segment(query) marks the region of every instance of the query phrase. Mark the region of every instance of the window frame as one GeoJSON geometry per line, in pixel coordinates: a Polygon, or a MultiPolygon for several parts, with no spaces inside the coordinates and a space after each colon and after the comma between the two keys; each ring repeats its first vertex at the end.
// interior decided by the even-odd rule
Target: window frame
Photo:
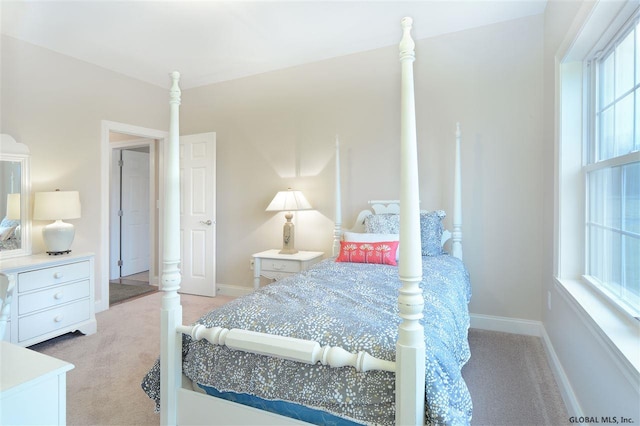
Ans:
{"type": "MultiPolygon", "coordinates": [[[[582,273],[581,277],[583,281],[607,299],[613,307],[632,318],[640,321],[640,306],[636,306],[615,293],[607,284],[591,274],[592,265],[590,259],[591,254],[592,226],[600,226],[590,221],[590,191],[589,177],[591,173],[602,170],[609,170],[631,164],[640,163],[640,141],[638,137],[638,123],[634,123],[633,133],[634,137],[632,152],[604,159],[599,158],[599,130],[598,125],[600,121],[598,115],[606,109],[599,106],[598,89],[601,77],[599,73],[600,63],[608,58],[628,35],[635,29],[634,76],[640,75],[640,55],[637,51],[640,47],[640,8],[637,8],[616,31],[613,35],[605,33],[586,56],[583,62],[583,99],[585,100],[583,108],[583,121],[582,172],[583,185],[581,189],[584,200],[583,210],[584,216],[584,240],[582,273]]],[[[613,100],[608,106],[614,105],[627,95],[635,93],[636,97],[640,98],[640,79],[636,77],[631,89],[625,91],[625,95],[617,96],[614,88],[613,100]]],[[[636,109],[640,107],[640,99],[635,99],[633,116],[638,117],[636,109]]],[[[623,235],[627,234],[622,225],[620,230],[613,231],[623,235]]],[[[612,75],[615,80],[615,67],[612,75]]],[[[621,191],[624,187],[624,181],[621,185],[621,191]]],[[[623,265],[620,270],[625,270],[623,265]]],[[[624,293],[624,287],[620,284],[624,293]]]]}
{"type": "MultiPolygon", "coordinates": [[[[639,0],[629,0],[625,2],[610,2],[601,0],[594,3],[586,2],[581,4],[574,20],[554,55],[555,96],[554,103],[554,233],[553,278],[552,283],[547,289],[547,309],[543,311],[543,322],[549,326],[550,337],[558,342],[565,341],[566,334],[555,333],[571,333],[571,327],[581,323],[594,338],[593,348],[602,349],[614,366],[605,371],[621,371],[624,378],[633,378],[630,382],[632,389],[636,389],[640,374],[640,349],[637,344],[640,331],[640,321],[612,303],[613,299],[584,278],[585,258],[585,224],[584,216],[586,209],[584,167],[585,163],[584,138],[589,130],[585,112],[589,105],[584,88],[586,83],[585,60],[589,54],[605,47],[603,40],[610,40],[638,9],[639,0]]],[[[570,342],[560,346],[567,350],[571,346],[570,342]]]]}

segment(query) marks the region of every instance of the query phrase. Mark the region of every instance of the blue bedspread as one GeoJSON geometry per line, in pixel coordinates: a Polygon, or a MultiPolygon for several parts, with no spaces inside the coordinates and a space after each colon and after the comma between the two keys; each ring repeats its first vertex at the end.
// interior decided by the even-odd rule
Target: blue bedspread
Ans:
{"type": "MultiPolygon", "coordinates": [[[[233,301],[203,316],[198,322],[210,327],[238,328],[317,341],[322,345],[338,346],[352,352],[365,351],[381,359],[394,360],[398,323],[397,293],[400,285],[397,266],[338,263],[329,258],[307,271],[269,285],[249,295],[233,301]]],[[[254,395],[264,399],[288,401],[320,409],[341,417],[369,424],[393,425],[395,416],[394,373],[376,371],[359,373],[352,368],[330,368],[320,365],[308,365],[216,347],[204,341],[195,342],[186,336],[183,341],[183,371],[190,379],[223,392],[229,391],[254,395]]],[[[469,277],[461,261],[449,255],[423,257],[424,330],[426,349],[426,418],[428,424],[470,424],[472,407],[470,396],[460,370],[470,357],[467,335],[469,324],[468,304],[471,294],[469,277]]],[[[159,371],[157,363],[142,382],[144,390],[157,401],[159,397],[159,371]]]]}

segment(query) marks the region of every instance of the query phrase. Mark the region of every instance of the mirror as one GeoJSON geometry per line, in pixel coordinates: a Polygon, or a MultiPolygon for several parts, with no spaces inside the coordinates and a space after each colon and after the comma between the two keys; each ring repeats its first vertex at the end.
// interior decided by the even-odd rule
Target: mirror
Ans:
{"type": "Polygon", "coordinates": [[[30,203],[30,175],[29,171],[30,161],[29,151],[26,145],[16,142],[14,138],[6,134],[0,134],[0,259],[31,254],[30,221],[29,209],[30,203]]]}

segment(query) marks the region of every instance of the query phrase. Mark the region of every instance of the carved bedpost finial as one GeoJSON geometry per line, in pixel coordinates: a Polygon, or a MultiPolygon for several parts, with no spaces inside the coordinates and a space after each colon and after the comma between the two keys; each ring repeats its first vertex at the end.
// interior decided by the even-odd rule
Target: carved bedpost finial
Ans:
{"type": "Polygon", "coordinates": [[[179,86],[180,74],[178,71],[173,71],[173,72],[169,74],[172,80],[172,84],[170,90],[170,98],[171,98],[170,102],[175,102],[180,103],[180,101],[181,91],[179,86]]]}
{"type": "Polygon", "coordinates": [[[401,20],[401,26],[403,31],[403,35],[399,45],[400,54],[400,58],[401,62],[406,56],[411,59],[415,59],[415,52],[414,54],[415,44],[410,34],[412,27],[413,21],[411,17],[406,17],[401,20]]]}

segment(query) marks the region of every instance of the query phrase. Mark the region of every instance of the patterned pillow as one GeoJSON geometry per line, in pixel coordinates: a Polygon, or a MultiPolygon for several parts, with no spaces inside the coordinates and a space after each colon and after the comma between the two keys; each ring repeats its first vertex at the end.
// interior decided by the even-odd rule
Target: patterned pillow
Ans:
{"type": "MultiPolygon", "coordinates": [[[[345,231],[343,235],[343,240],[347,242],[378,242],[399,241],[399,234],[389,234],[367,233],[360,233],[345,231]]],[[[400,259],[399,258],[400,248],[399,245],[396,251],[396,260],[400,259]]]]}
{"type": "Polygon", "coordinates": [[[446,216],[445,212],[441,210],[426,212],[421,212],[420,217],[421,242],[422,254],[424,256],[437,256],[443,253],[441,240],[443,231],[442,219],[446,216]]]}
{"type": "Polygon", "coordinates": [[[372,264],[378,264],[397,265],[396,258],[396,252],[398,245],[398,241],[380,242],[373,243],[367,242],[355,242],[341,241],[340,252],[335,262],[367,263],[372,264]]]}
{"type": "Polygon", "coordinates": [[[364,223],[366,233],[389,234],[399,234],[400,225],[399,214],[374,214],[366,217],[364,223]]]}
{"type": "MultiPolygon", "coordinates": [[[[443,253],[441,242],[443,229],[442,220],[446,215],[441,209],[436,211],[422,212],[420,214],[421,248],[422,256],[437,256],[443,253]]],[[[377,214],[366,216],[364,224],[366,233],[374,233],[395,234],[399,233],[400,225],[399,214],[377,214]]]]}

